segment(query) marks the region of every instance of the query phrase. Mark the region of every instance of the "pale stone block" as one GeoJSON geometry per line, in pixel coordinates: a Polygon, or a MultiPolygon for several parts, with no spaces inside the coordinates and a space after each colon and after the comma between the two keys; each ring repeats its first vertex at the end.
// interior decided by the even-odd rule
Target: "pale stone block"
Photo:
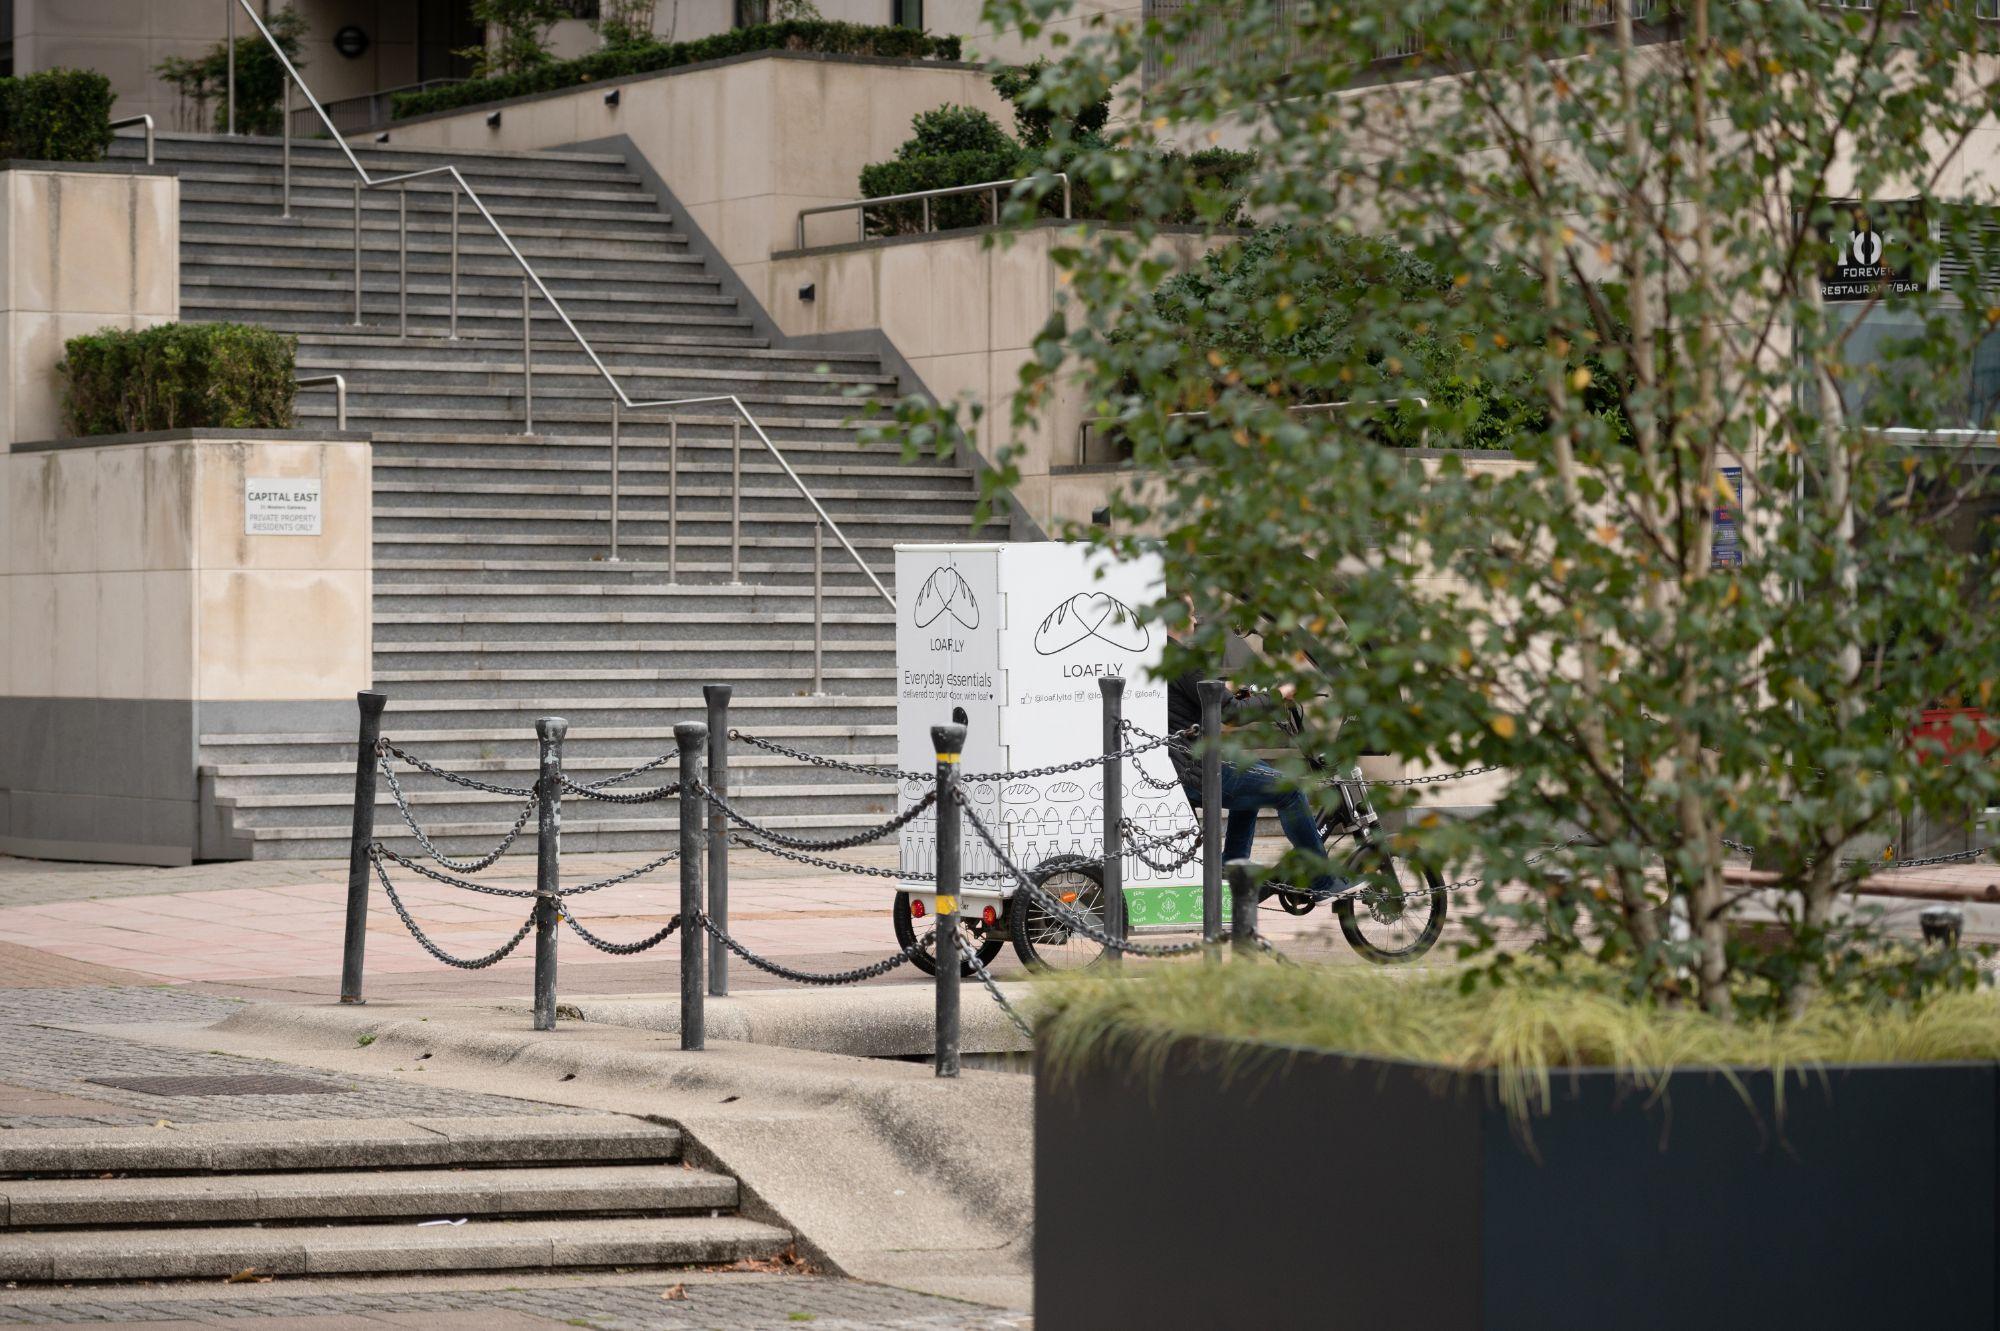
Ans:
{"type": "MultiPolygon", "coordinates": [[[[926,319],[921,309],[908,311],[885,308],[885,271],[893,261],[886,250],[856,250],[805,261],[819,268],[815,304],[824,307],[818,317],[818,332],[839,332],[882,327],[886,333],[901,319],[920,325],[926,319]]],[[[898,347],[911,346],[930,352],[927,342],[897,342],[898,347]]],[[[892,341],[896,341],[897,333],[889,332],[892,341]]],[[[796,285],[792,294],[796,302],[796,285]]]]}
{"type": "Polygon", "coordinates": [[[89,468],[96,492],[91,506],[92,548],[88,556],[88,566],[102,572],[141,570],[145,565],[145,527],[147,470],[145,446],[122,446],[94,449],[96,466],[89,468]]]}
{"type": "Polygon", "coordinates": [[[929,357],[968,350],[962,346],[947,346],[941,339],[936,317],[938,294],[932,285],[934,241],[925,243],[892,245],[867,252],[873,263],[876,290],[873,303],[883,331],[905,355],[920,354],[929,357]]]}
{"type": "Polygon", "coordinates": [[[321,444],[268,441],[204,442],[195,484],[196,564],[203,569],[306,569],[366,567],[370,493],[366,468],[356,464],[355,455],[366,451],[358,445],[335,449],[321,444]],[[321,481],[322,535],[317,537],[245,534],[244,489],[249,478],[313,478],[321,481]]]}
{"type": "Polygon", "coordinates": [[[800,183],[824,168],[823,163],[805,161],[815,144],[822,159],[836,154],[834,128],[842,123],[828,117],[823,102],[798,98],[799,84],[793,72],[810,66],[813,62],[755,61],[667,80],[669,84],[711,79],[715,84],[711,149],[720,159],[719,197],[734,199],[771,194],[780,188],[814,188],[800,183]]]}
{"type": "Polygon", "coordinates": [[[1056,275],[1049,256],[1055,234],[1043,229],[1019,235],[1012,245],[999,245],[989,252],[989,284],[991,293],[992,343],[993,349],[1029,347],[1052,313],[1056,275]]]}
{"type": "Polygon", "coordinates": [[[100,697],[98,672],[99,574],[87,572],[54,574],[52,580],[54,591],[53,619],[51,624],[53,669],[50,696],[81,697],[100,697]]]}
{"type": "MultiPolygon", "coordinates": [[[[212,40],[220,38],[225,30],[226,20],[212,0],[151,0],[143,7],[148,11],[152,32],[157,35],[212,40]]],[[[239,35],[249,25],[239,17],[239,35]]]]}
{"type": "Polygon", "coordinates": [[[108,572],[97,576],[95,643],[97,697],[136,698],[145,696],[146,666],[149,646],[146,629],[145,588],[146,574],[139,572],[108,572]]]}
{"type": "Polygon", "coordinates": [[[154,571],[191,569],[194,565],[192,529],[197,451],[185,444],[162,443],[144,446],[145,464],[145,501],[142,515],[143,537],[141,567],[154,571]]]}
{"type": "Polygon", "coordinates": [[[141,696],[157,699],[195,699],[195,591],[197,575],[189,569],[150,571],[142,575],[144,666],[141,696]]]}
{"type": "Polygon", "coordinates": [[[884,308],[893,308],[906,302],[927,307],[931,344],[940,354],[958,354],[989,350],[994,343],[991,326],[993,271],[992,256],[981,237],[965,237],[891,249],[926,253],[927,261],[927,285],[915,291],[886,286],[883,298],[884,308]]]}
{"type": "Polygon", "coordinates": [[[128,315],[137,309],[136,194],[130,177],[79,173],[54,174],[51,196],[55,210],[56,240],[54,297],[49,308],[60,311],[128,315]]]}
{"type": "Polygon", "coordinates": [[[8,201],[8,228],[11,234],[11,308],[18,311],[46,311],[54,309],[58,284],[57,262],[60,219],[56,212],[57,194],[53,175],[37,171],[15,171],[2,174],[8,201]]]}
{"type": "Polygon", "coordinates": [[[179,179],[170,177],[133,177],[135,242],[133,312],[140,317],[139,327],[179,319],[179,179]]]}
{"type": "Polygon", "coordinates": [[[7,579],[9,595],[7,649],[11,687],[14,696],[53,696],[56,674],[55,649],[55,577],[47,573],[16,575],[7,579]]]}
{"type": "Polygon", "coordinates": [[[55,521],[56,456],[49,454],[12,454],[0,458],[9,479],[6,498],[4,541],[6,555],[5,570],[12,574],[47,573],[53,569],[53,532],[55,521]]]}
{"type": "Polygon", "coordinates": [[[197,573],[197,696],[204,699],[343,698],[366,686],[371,678],[368,638],[360,629],[369,616],[370,582],[367,571],[223,571],[197,573]]]}
{"type": "Polygon", "coordinates": [[[51,541],[51,569],[58,574],[92,572],[99,568],[99,505],[98,494],[101,460],[94,449],[55,452],[50,495],[53,504],[48,534],[51,541]]]}

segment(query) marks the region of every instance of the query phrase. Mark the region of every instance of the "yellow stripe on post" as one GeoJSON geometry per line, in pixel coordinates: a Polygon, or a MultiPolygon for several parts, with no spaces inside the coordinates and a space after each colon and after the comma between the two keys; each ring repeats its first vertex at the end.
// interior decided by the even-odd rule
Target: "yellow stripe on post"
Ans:
{"type": "Polygon", "coordinates": [[[935,912],[941,914],[955,913],[958,908],[957,897],[949,895],[938,895],[935,899],[935,912]]]}

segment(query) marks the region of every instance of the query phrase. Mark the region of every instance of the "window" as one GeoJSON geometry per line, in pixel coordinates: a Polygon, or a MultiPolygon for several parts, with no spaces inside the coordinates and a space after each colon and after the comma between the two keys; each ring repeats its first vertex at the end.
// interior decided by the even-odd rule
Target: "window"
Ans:
{"type": "Polygon", "coordinates": [[[924,28],[923,0],[892,0],[892,16],[891,21],[893,25],[920,30],[924,28]]]}
{"type": "Polygon", "coordinates": [[[13,0],[0,0],[0,77],[10,77],[14,75],[14,37],[15,21],[13,0]]]}
{"type": "Polygon", "coordinates": [[[741,28],[755,26],[769,22],[769,0],[734,0],[734,27],[741,28]]]}

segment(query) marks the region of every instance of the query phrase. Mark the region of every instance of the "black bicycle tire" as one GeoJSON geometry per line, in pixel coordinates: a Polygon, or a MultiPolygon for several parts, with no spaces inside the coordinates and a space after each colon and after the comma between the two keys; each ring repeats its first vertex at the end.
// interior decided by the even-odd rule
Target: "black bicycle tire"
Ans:
{"type": "MultiPolygon", "coordinates": [[[[1058,969],[1047,964],[1036,951],[1029,927],[1028,911],[1041,909],[1026,888],[1017,888],[1009,903],[1008,931],[1017,956],[1025,967],[1038,973],[1049,973],[1058,969]]],[[[1040,886],[1059,873],[1079,872],[1096,883],[1101,896],[1104,887],[1102,866],[1091,861],[1061,857],[1041,863],[1033,869],[1034,881],[1040,886]]],[[[1109,950],[1100,945],[1098,954],[1082,966],[1060,969],[1082,971],[1101,964],[1109,950]]]]}
{"type": "MultiPolygon", "coordinates": [[[[1366,937],[1355,917],[1357,902],[1354,897],[1343,897],[1336,902],[1336,911],[1344,937],[1356,953],[1371,963],[1386,965],[1408,963],[1428,953],[1441,935],[1448,914],[1449,898],[1441,875],[1429,865],[1409,862],[1430,884],[1431,915],[1422,934],[1410,946],[1394,951],[1382,950],[1366,937]]],[[[1359,847],[1349,858],[1346,865],[1350,882],[1359,876],[1353,870],[1370,854],[1389,855],[1387,847],[1379,843],[1359,847]]]]}
{"type": "MultiPolygon", "coordinates": [[[[892,921],[898,946],[907,949],[912,948],[917,938],[914,918],[910,912],[910,895],[899,890],[892,905],[892,921]]],[[[982,965],[990,965],[1005,947],[1005,939],[984,937],[976,924],[967,926],[983,936],[977,957],[982,965]]],[[[926,975],[935,976],[937,972],[934,949],[919,949],[912,954],[911,964],[926,975]]],[[[962,960],[960,967],[962,977],[972,977],[977,973],[969,962],[962,960]]]]}

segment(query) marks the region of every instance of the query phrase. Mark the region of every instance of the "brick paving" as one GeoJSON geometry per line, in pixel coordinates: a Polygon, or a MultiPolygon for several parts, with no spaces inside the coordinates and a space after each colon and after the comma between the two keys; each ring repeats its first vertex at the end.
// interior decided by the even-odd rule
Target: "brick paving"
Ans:
{"type": "Polygon", "coordinates": [[[139,988],[8,990],[0,995],[0,1102],[0,1130],[204,1122],[422,1116],[496,1116],[575,1113],[573,1109],[503,1096],[444,1090],[380,1079],[313,1072],[270,1061],[162,1047],[76,1027],[186,1021],[213,1022],[237,1010],[240,1002],[177,989],[139,988]],[[329,1093],[258,1095],[158,1095],[98,1084],[92,1078],[150,1076],[239,1076],[264,1073],[294,1075],[341,1088],[329,1093]]]}
{"type": "Polygon", "coordinates": [[[428,1329],[442,1313],[526,1314],[559,1325],[608,1331],[685,1328],[743,1331],[810,1326],[817,1331],[1029,1331],[1028,1317],[900,1290],[827,1277],[791,1276],[752,1278],[664,1272],[640,1282],[600,1283],[587,1277],[547,1288],[439,1289],[375,1293],[361,1287],[311,1295],[287,1295],[279,1284],[229,1297],[115,1297],[56,1300],[29,1290],[0,1291],[0,1325],[142,1324],[146,1323],[223,1324],[337,1316],[356,1324],[363,1318],[390,1320],[428,1329]],[[662,1294],[678,1283],[687,1297],[669,1301],[662,1294]]]}

